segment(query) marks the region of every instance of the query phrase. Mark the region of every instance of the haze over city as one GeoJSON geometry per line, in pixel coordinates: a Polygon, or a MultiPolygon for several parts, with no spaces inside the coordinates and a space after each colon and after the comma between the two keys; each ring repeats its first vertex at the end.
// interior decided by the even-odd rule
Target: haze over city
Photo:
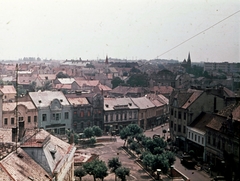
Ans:
{"type": "Polygon", "coordinates": [[[0,60],[15,60],[25,57],[36,57],[61,60],[70,59],[78,59],[89,60],[104,59],[107,55],[114,58],[134,60],[143,59],[175,59],[181,61],[186,58],[190,51],[192,61],[219,62],[239,62],[240,23],[240,2],[235,0],[198,0],[194,1],[186,0],[171,1],[167,0],[156,1],[150,0],[133,0],[127,1],[113,0],[104,0],[100,1],[94,0],[24,0],[20,1],[8,0],[0,0],[0,60]]]}

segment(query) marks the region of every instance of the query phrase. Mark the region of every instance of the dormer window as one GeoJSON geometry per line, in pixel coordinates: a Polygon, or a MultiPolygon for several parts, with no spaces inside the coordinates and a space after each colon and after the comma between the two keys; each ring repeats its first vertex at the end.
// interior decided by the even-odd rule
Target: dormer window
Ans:
{"type": "Polygon", "coordinates": [[[105,105],[108,109],[109,105],[108,104],[105,105]]]}
{"type": "Polygon", "coordinates": [[[37,102],[42,103],[42,101],[40,100],[37,102]]]}
{"type": "Polygon", "coordinates": [[[63,102],[62,98],[61,100],[60,98],[60,102],[63,102]]]}

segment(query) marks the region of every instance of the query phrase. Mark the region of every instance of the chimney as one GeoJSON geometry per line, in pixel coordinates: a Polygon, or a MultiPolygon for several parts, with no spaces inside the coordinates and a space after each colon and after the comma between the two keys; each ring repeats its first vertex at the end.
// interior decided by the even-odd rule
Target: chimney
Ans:
{"type": "Polygon", "coordinates": [[[17,139],[17,134],[18,128],[12,128],[12,142],[15,142],[17,139]]]}

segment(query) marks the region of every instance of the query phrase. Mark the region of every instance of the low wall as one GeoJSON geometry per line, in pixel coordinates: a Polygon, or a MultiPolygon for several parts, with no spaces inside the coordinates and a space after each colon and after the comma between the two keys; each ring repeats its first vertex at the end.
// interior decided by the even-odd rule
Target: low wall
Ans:
{"type": "Polygon", "coordinates": [[[170,171],[170,175],[173,179],[176,178],[176,179],[181,178],[185,181],[190,181],[190,179],[185,175],[175,168],[173,166],[170,171]]]}

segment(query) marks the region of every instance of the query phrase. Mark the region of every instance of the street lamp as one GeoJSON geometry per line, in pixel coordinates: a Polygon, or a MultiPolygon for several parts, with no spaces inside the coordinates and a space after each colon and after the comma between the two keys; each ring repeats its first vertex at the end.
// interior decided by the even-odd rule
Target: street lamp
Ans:
{"type": "Polygon", "coordinates": [[[171,173],[170,173],[173,181],[173,178],[174,174],[173,176],[174,165],[171,165],[170,169],[171,167],[171,173]]]}
{"type": "Polygon", "coordinates": [[[157,169],[157,179],[160,180],[161,178],[160,173],[161,175],[161,169],[157,169]]]}
{"type": "Polygon", "coordinates": [[[110,125],[110,130],[111,140],[112,142],[112,125],[110,125]]]}

